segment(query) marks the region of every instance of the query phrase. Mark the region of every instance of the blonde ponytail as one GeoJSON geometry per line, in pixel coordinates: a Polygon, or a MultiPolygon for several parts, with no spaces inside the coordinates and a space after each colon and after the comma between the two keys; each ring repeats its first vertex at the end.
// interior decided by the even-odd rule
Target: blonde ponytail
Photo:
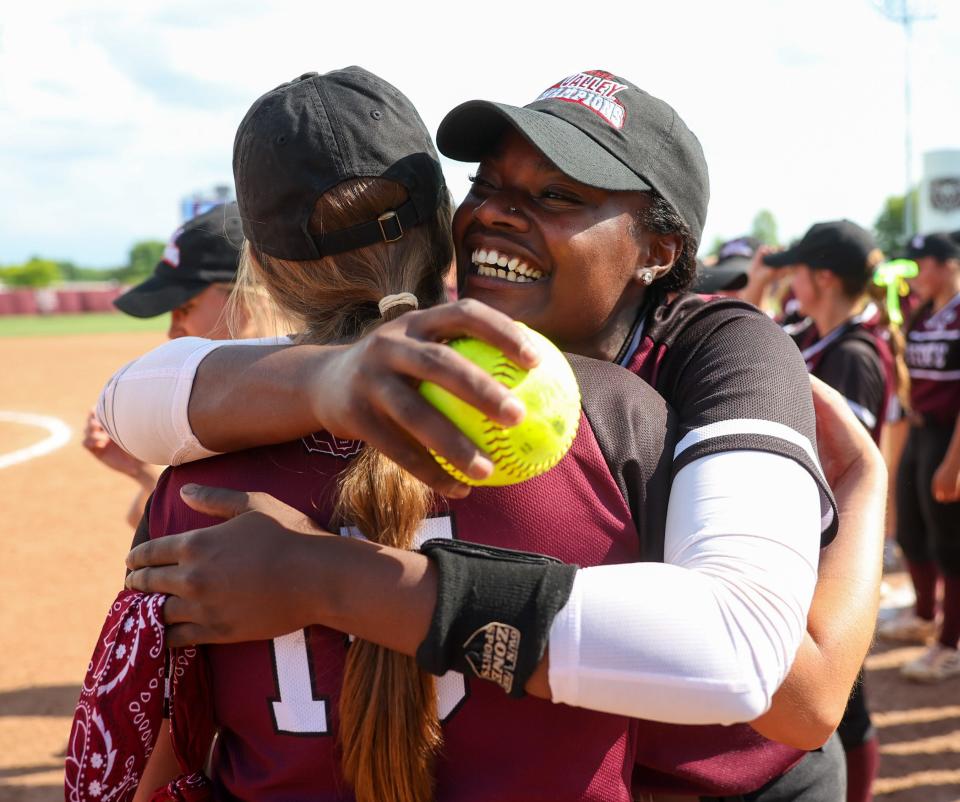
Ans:
{"type": "MultiPolygon", "coordinates": [[[[339,706],[343,772],[359,802],[426,802],[433,797],[433,759],[441,741],[434,678],[418,669],[413,658],[358,639],[349,647],[339,706]]],[[[432,506],[432,497],[428,488],[371,447],[366,447],[341,478],[336,511],[338,521],[354,525],[369,539],[394,548],[410,549],[420,525],[432,506]]]]}
{"type": "MultiPolygon", "coordinates": [[[[351,342],[411,309],[411,304],[399,304],[381,311],[378,303],[386,296],[413,293],[422,307],[438,303],[444,298],[443,278],[452,260],[451,205],[442,202],[433,220],[408,230],[399,241],[372,245],[312,261],[281,260],[255,250],[248,242],[243,249],[237,282],[247,291],[262,285],[287,317],[300,323],[300,341],[318,343],[351,342]]],[[[434,779],[433,762],[441,740],[433,675],[422,673],[411,658],[359,639],[349,646],[339,706],[339,730],[342,770],[358,802],[429,802],[433,796],[434,779]]],[[[334,521],[357,529],[368,539],[394,548],[409,549],[432,504],[430,489],[368,445],[340,476],[334,521]]],[[[356,178],[332,188],[318,200],[310,224],[311,233],[335,230],[373,219],[385,211],[398,208],[407,198],[404,187],[384,179],[356,178]]]]}

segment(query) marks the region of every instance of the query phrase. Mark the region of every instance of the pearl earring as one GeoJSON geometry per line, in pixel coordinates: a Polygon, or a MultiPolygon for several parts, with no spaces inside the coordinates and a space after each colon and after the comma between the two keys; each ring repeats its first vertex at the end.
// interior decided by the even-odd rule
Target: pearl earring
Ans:
{"type": "Polygon", "coordinates": [[[654,279],[654,272],[649,269],[645,269],[641,274],[641,280],[644,285],[649,286],[653,283],[654,279]]]}

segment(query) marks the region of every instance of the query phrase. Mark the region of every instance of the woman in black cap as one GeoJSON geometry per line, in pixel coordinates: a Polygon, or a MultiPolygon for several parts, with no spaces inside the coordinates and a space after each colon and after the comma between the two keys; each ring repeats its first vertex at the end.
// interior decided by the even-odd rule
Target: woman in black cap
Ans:
{"type": "MultiPolygon", "coordinates": [[[[538,328],[567,349],[621,363],[671,396],[680,413],[682,437],[676,451],[674,496],[685,501],[668,516],[667,565],[619,565],[616,571],[579,570],[554,621],[510,622],[549,636],[549,656],[522,679],[526,692],[572,705],[686,722],[748,719],[755,692],[760,712],[788,666],[803,628],[802,598],[810,596],[819,532],[828,540],[835,528],[835,511],[813,449],[814,423],[803,366],[791,344],[763,315],[742,304],[678,295],[694,277],[694,256],[706,207],[706,171],[699,145],[670,107],[610,73],[588,72],[559,81],[526,109],[475,102],[449,114],[437,138],[447,155],[482,161],[472,191],[456,215],[454,230],[462,290],[538,328]],[[764,565],[759,584],[722,580],[745,550],[764,565]],[[762,674],[742,689],[736,707],[723,709],[722,677],[744,679],[746,667],[762,674]],[[716,637],[749,658],[728,675],[716,637]],[[768,484],[771,491],[737,501],[747,487],[768,484]],[[670,685],[684,690],[674,697],[650,691],[670,685]],[[714,534],[725,546],[708,559],[714,534]],[[739,621],[732,629],[721,623],[729,612],[739,621]],[[781,578],[766,586],[770,570],[781,578]]],[[[411,438],[435,447],[463,469],[482,474],[489,466],[402,379],[434,378],[494,415],[504,416],[504,394],[434,344],[448,336],[489,333],[500,321],[474,303],[406,314],[353,347],[331,351],[289,349],[260,360],[240,381],[257,383],[307,359],[321,398],[277,400],[268,388],[249,395],[246,431],[236,432],[236,420],[213,423],[207,414],[223,400],[211,397],[204,376],[226,376],[235,357],[250,366],[244,351],[209,355],[193,397],[209,408],[190,410],[205,445],[226,448],[297,435],[320,426],[343,436],[362,435],[436,487],[461,496],[411,438]]],[[[345,628],[417,656],[433,673],[468,665],[456,636],[471,612],[458,604],[458,576],[474,576],[470,555],[459,555],[453,572],[442,556],[390,555],[414,572],[386,597],[393,612],[404,609],[406,627],[383,633],[382,614],[353,616],[345,628]]],[[[216,530],[153,542],[131,554],[131,586],[155,589],[178,576],[192,543],[216,543],[216,530]]],[[[675,786],[718,792],[726,781],[756,788],[803,756],[797,751],[765,763],[700,777],[674,777],[675,786]]],[[[267,612],[244,604],[244,633],[287,630],[317,620],[318,608],[293,606],[267,612]]],[[[170,637],[180,643],[211,639],[208,625],[187,588],[175,581],[181,594],[170,637]]],[[[876,464],[853,446],[844,457],[857,491],[877,484],[876,464]]],[[[673,739],[647,737],[653,763],[658,742],[674,744],[658,756],[674,774],[683,755],[684,736],[674,732],[673,739]]],[[[251,518],[239,516],[231,543],[255,550],[265,542],[263,533],[249,538],[251,518]]],[[[297,563],[321,569],[330,540],[308,539],[302,546],[319,554],[297,563]]],[[[869,529],[872,506],[847,485],[843,494],[865,515],[856,522],[869,529]]],[[[378,574],[351,559],[337,568],[353,582],[378,574]]],[[[235,564],[236,577],[259,571],[252,551],[235,564]]],[[[200,494],[192,504],[212,511],[217,494],[200,494]]],[[[506,331],[498,336],[517,360],[524,356],[506,331]]],[[[849,643],[865,646],[869,638],[853,626],[849,643]]],[[[479,558],[483,573],[495,573],[496,558],[479,558]]],[[[232,621],[215,639],[233,639],[236,622],[232,621]]],[[[649,737],[661,725],[645,724],[649,737]]]]}
{"type": "MultiPolygon", "coordinates": [[[[271,323],[278,322],[265,297],[258,293],[244,293],[242,299],[232,305],[228,321],[228,301],[234,289],[243,234],[236,202],[219,205],[189,220],[174,232],[151,276],[116,299],[113,304],[121,311],[136,318],[150,318],[170,313],[170,322],[167,335],[171,340],[183,337],[202,337],[210,339],[253,338],[266,335],[271,323]]],[[[125,520],[135,529],[143,514],[144,506],[157,481],[159,471],[147,462],[133,457],[110,438],[91,410],[85,425],[83,447],[104,465],[134,480],[140,486],[128,509],[125,520]]]]}
{"type": "Polygon", "coordinates": [[[878,633],[886,639],[925,643],[937,637],[922,656],[902,666],[902,674],[917,681],[937,682],[960,673],[960,537],[960,426],[956,425],[960,414],[960,244],[945,232],[916,236],[910,243],[906,255],[917,262],[919,270],[911,284],[920,304],[908,325],[906,358],[911,378],[911,427],[897,476],[897,540],[903,552],[916,593],[915,608],[881,626],[878,633]],[[938,628],[936,621],[938,581],[942,579],[942,620],[938,628]]]}

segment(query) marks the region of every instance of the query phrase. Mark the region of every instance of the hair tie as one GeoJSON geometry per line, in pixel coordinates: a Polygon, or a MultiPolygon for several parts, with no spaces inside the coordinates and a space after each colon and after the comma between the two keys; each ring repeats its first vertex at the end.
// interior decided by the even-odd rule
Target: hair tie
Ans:
{"type": "Polygon", "coordinates": [[[398,306],[410,306],[414,309],[418,309],[419,303],[417,298],[413,293],[405,292],[400,293],[390,294],[385,296],[379,300],[378,306],[382,318],[391,308],[398,306]]]}

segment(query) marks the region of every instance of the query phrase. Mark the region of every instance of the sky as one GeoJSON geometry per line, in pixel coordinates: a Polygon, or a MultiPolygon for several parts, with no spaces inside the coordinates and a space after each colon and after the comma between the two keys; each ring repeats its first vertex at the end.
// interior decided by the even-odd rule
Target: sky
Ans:
{"type": "MultiPolygon", "coordinates": [[[[847,217],[869,228],[887,196],[904,191],[904,32],[877,10],[877,0],[690,0],[615,2],[387,2],[379,0],[352,3],[230,0],[122,0],[45,0],[0,13],[0,264],[14,264],[35,255],[97,268],[125,264],[130,247],[143,238],[166,240],[181,221],[181,199],[232,181],[231,154],[235,128],[257,96],[300,74],[358,64],[383,76],[410,97],[433,132],[446,112],[462,101],[481,97],[522,106],[564,76],[588,69],[608,69],[669,102],[699,137],[709,164],[712,192],[703,243],[746,233],[758,209],[772,210],[783,241],[798,237],[815,221],[847,217]]],[[[960,1],[910,0],[932,18],[915,22],[911,39],[913,175],[919,179],[925,151],[960,148],[960,1]]],[[[444,171],[456,199],[465,194],[471,166],[444,160],[444,171]]]]}

